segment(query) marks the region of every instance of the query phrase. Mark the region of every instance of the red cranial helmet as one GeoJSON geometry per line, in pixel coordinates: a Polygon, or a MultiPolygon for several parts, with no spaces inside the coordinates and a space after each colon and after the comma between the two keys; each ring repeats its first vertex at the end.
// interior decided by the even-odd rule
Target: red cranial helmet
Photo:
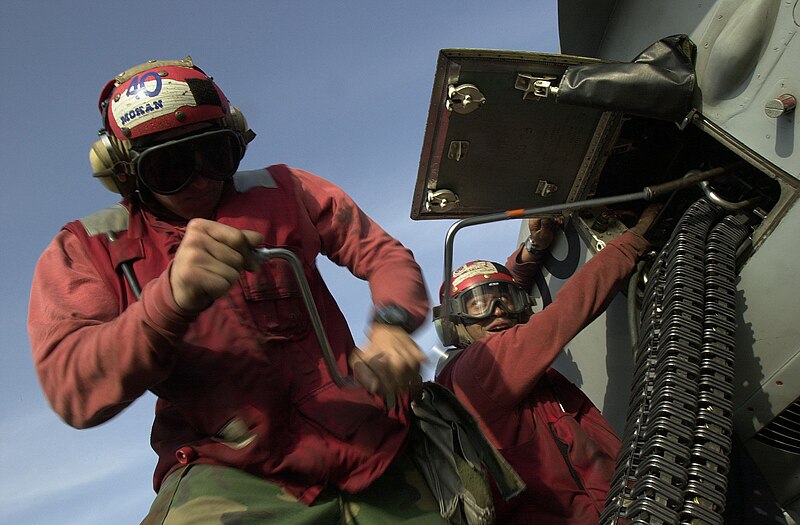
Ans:
{"type": "MultiPolygon", "coordinates": [[[[465,325],[473,324],[496,314],[498,308],[507,315],[519,317],[521,321],[527,319],[532,310],[530,297],[521,285],[517,283],[507,268],[499,263],[482,260],[477,260],[466,263],[455,270],[451,278],[451,295],[448,302],[448,318],[455,326],[458,337],[458,344],[465,346],[472,341],[464,329],[465,325]]],[[[434,307],[434,321],[441,325],[442,306],[434,307]]],[[[445,302],[444,285],[440,291],[440,300],[445,302]]]]}
{"type": "MultiPolygon", "coordinates": [[[[150,184],[141,168],[167,164],[164,159],[180,160],[190,154],[181,144],[151,152],[145,159],[142,154],[153,142],[141,139],[157,133],[188,127],[186,136],[218,129],[230,132],[205,137],[203,147],[191,145],[194,150],[217,151],[229,148],[221,146],[233,145],[234,152],[225,156],[224,170],[220,168],[214,177],[229,177],[244,153],[246,146],[256,135],[248,127],[246,118],[228,100],[214,81],[192,62],[191,56],[181,60],[150,61],[127,70],[108,82],[100,94],[99,107],[103,120],[103,130],[89,152],[94,176],[108,189],[126,196],[139,189],[140,182],[152,190],[157,191],[156,181],[164,185],[161,192],[180,191],[180,181],[158,181],[151,171],[150,184]],[[196,126],[205,122],[208,126],[196,126]]],[[[173,136],[180,137],[184,135],[177,131],[173,136]]],[[[221,165],[218,159],[209,159],[221,165]]]]}
{"type": "Polygon", "coordinates": [[[482,284],[506,282],[516,284],[516,282],[507,268],[501,264],[483,260],[477,260],[466,263],[453,271],[451,279],[452,291],[453,297],[482,284]]]}
{"type": "Polygon", "coordinates": [[[119,140],[133,140],[147,135],[202,122],[223,119],[230,112],[227,98],[215,83],[188,58],[177,61],[151,61],[127,70],[108,82],[101,93],[99,103],[106,131],[119,140]]]}

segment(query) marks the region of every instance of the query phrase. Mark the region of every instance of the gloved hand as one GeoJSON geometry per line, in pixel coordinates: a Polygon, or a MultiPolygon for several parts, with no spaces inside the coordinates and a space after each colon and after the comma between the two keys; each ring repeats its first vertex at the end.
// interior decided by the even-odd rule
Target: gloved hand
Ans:
{"type": "Polygon", "coordinates": [[[563,226],[564,220],[562,216],[536,216],[528,219],[528,226],[530,233],[530,248],[533,248],[535,253],[531,253],[528,249],[527,240],[525,248],[519,252],[520,262],[526,263],[543,260],[543,254],[539,254],[538,252],[548,251],[555,238],[556,231],[563,226]]]}
{"type": "Polygon", "coordinates": [[[368,334],[369,342],[363,349],[355,348],[350,355],[349,362],[356,380],[369,391],[381,395],[384,399],[388,408],[392,408],[397,395],[412,388],[420,382],[420,366],[428,360],[425,355],[407,332],[399,327],[373,323],[368,334]]]}
{"type": "Polygon", "coordinates": [[[224,224],[204,219],[196,218],[189,222],[170,269],[170,282],[174,299],[179,307],[186,312],[198,312],[208,307],[238,281],[240,272],[244,270],[253,271],[258,267],[258,263],[251,249],[263,240],[263,235],[254,231],[240,230],[224,224]]]}
{"type": "Polygon", "coordinates": [[[555,232],[563,226],[563,216],[536,216],[528,219],[528,226],[533,245],[537,250],[545,250],[549,248],[555,237],[555,232]]]}

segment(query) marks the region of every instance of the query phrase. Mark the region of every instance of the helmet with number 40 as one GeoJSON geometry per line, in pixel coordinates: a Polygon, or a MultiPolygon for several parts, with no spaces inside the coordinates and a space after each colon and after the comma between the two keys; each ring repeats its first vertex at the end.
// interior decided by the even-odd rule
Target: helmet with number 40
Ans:
{"type": "Polygon", "coordinates": [[[137,144],[146,143],[149,136],[171,130],[208,123],[210,128],[229,129],[241,137],[241,156],[246,145],[255,135],[248,127],[244,117],[228,100],[214,81],[194,64],[190,56],[180,60],[150,61],[124,71],[106,84],[100,94],[99,107],[103,122],[100,138],[91,148],[90,159],[94,174],[109,190],[126,195],[137,189],[137,167],[132,154],[137,144]]]}

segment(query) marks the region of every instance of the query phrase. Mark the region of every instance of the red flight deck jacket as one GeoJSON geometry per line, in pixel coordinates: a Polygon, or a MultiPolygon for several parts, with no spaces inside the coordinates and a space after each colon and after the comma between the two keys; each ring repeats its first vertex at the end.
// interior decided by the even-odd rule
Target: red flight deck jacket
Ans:
{"type": "MultiPolygon", "coordinates": [[[[494,497],[498,524],[596,525],[603,509],[620,445],[618,437],[593,404],[579,389],[549,366],[572,338],[607,307],[647,246],[647,241],[628,231],[594,256],[559,289],[555,300],[525,323],[491,335],[469,346],[450,361],[438,375],[437,381],[456,393],[457,398],[476,415],[482,430],[515,469],[528,487],[525,492],[507,501],[494,497]]],[[[506,264],[519,283],[529,289],[538,263],[518,263],[516,251],[506,264]]]]}
{"type": "MultiPolygon", "coordinates": [[[[113,417],[149,389],[158,397],[150,442],[159,457],[153,484],[157,491],[164,477],[183,463],[192,462],[234,466],[275,482],[308,505],[326,486],[357,493],[379,477],[404,445],[408,430],[408,404],[406,399],[390,409],[363,388],[340,389],[332,381],[290,267],[278,258],[263,264],[258,272],[242,272],[239,284],[198,315],[187,315],[174,303],[168,277],[170,264],[183,235],[183,224],[170,223],[126,199],[121,204],[65,226],[41,256],[34,276],[29,309],[29,331],[36,370],[53,409],[69,424],[78,428],[95,426],[113,417]],[[121,262],[130,261],[143,290],[138,302],[118,270],[121,262]],[[109,243],[107,230],[115,231],[117,240],[109,243]]],[[[300,258],[341,375],[348,374],[347,355],[355,345],[344,317],[317,270],[315,259],[321,253],[369,283],[374,305],[396,303],[411,312],[414,328],[424,320],[429,305],[420,270],[409,251],[372,221],[340,188],[308,172],[279,165],[263,170],[237,173],[213,218],[223,224],[264,234],[264,246],[287,248],[300,258]]]]}

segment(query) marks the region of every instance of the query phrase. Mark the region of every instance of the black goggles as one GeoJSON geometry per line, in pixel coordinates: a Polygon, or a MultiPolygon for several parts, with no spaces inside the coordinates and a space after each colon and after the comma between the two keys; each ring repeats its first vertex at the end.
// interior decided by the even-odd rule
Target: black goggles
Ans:
{"type": "Polygon", "coordinates": [[[220,129],[169,141],[137,151],[131,151],[131,160],[135,163],[137,177],[146,188],[155,193],[163,195],[175,194],[185,188],[194,177],[198,175],[211,179],[225,181],[230,180],[237,169],[245,148],[244,142],[240,134],[230,129],[220,129]]]}
{"type": "Polygon", "coordinates": [[[505,282],[493,282],[480,285],[459,294],[452,299],[452,314],[456,315],[465,321],[471,321],[476,322],[494,315],[495,310],[499,307],[505,313],[511,315],[518,315],[530,309],[531,301],[529,295],[516,284],[505,282]]]}

